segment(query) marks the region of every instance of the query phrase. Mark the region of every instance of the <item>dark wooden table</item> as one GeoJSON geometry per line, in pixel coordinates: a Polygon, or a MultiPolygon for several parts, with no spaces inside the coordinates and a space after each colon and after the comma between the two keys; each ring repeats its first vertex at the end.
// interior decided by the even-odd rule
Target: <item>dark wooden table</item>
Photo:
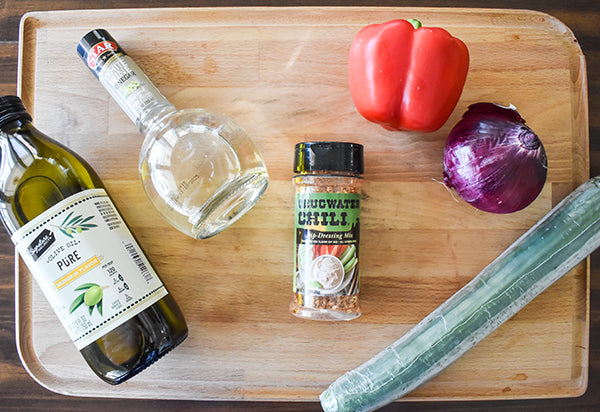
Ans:
{"type": "MultiPolygon", "coordinates": [[[[533,9],[553,15],[570,27],[579,41],[587,61],[590,129],[590,175],[600,175],[600,2],[596,0],[555,0],[547,1],[525,0],[501,0],[487,4],[476,0],[454,1],[362,1],[358,0],[342,1],[333,0],[329,1],[271,0],[248,2],[241,0],[212,1],[196,0],[148,0],[144,1],[124,0],[96,0],[92,2],[81,0],[0,0],[0,95],[16,94],[19,19],[25,12],[44,10],[160,7],[225,6],[292,6],[313,5],[344,6],[353,5],[376,6],[461,7],[487,7],[533,9]]],[[[8,235],[0,229],[0,410],[15,409],[39,409],[84,411],[95,410],[199,410],[222,411],[242,410],[247,411],[304,411],[321,410],[317,403],[210,402],[76,398],[55,394],[38,385],[23,368],[18,356],[15,343],[14,278],[14,249],[8,235]]],[[[390,405],[383,410],[461,410],[600,410],[600,249],[591,256],[590,358],[588,391],[579,398],[481,402],[403,402],[390,405]]]]}

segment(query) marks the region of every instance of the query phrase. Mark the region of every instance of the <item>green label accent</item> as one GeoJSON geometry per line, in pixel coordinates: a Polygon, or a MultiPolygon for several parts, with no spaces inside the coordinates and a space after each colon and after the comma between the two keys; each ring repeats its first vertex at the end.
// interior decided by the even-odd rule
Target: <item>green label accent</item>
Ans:
{"type": "Polygon", "coordinates": [[[321,231],[347,231],[357,224],[360,214],[360,195],[357,193],[321,193],[303,194],[301,193],[296,195],[296,228],[309,228],[321,231]]]}
{"type": "Polygon", "coordinates": [[[304,294],[337,296],[358,294],[358,251],[360,228],[360,193],[297,193],[295,201],[295,273],[293,285],[294,292],[304,294]]]}

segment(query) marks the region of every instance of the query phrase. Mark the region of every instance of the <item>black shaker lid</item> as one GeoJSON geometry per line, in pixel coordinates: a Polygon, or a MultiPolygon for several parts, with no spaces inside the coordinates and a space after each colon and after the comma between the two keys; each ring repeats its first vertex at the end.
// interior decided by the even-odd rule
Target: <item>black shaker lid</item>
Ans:
{"type": "Polygon", "coordinates": [[[296,144],[295,148],[294,169],[294,173],[300,173],[314,171],[327,171],[348,172],[361,174],[364,173],[363,146],[357,143],[341,142],[304,142],[296,144]]]}
{"type": "Polygon", "coordinates": [[[32,117],[27,111],[22,101],[18,96],[9,95],[0,97],[0,128],[1,128],[10,122],[15,120],[19,120],[32,121],[32,117]]]}
{"type": "Polygon", "coordinates": [[[124,55],[125,53],[120,47],[114,38],[104,29],[96,29],[89,32],[84,36],[80,40],[77,47],[77,53],[86,64],[91,71],[98,77],[101,69],[105,62],[115,55],[124,55]]]}

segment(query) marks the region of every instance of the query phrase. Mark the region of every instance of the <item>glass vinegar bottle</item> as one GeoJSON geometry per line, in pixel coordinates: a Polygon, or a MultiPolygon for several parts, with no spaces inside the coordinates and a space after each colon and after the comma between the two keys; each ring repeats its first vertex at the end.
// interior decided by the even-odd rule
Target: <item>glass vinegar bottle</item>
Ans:
{"type": "Polygon", "coordinates": [[[267,188],[269,179],[262,156],[246,132],[232,120],[222,115],[201,108],[177,110],[159,91],[136,63],[124,51],[106,30],[96,29],[88,33],[80,40],[77,50],[79,55],[105,88],[145,136],[140,154],[139,173],[148,198],[167,221],[183,233],[198,239],[214,236],[230,226],[254,206],[267,188]]]}
{"type": "Polygon", "coordinates": [[[38,131],[31,123],[31,118],[18,96],[0,96],[0,218],[35,279],[91,369],[103,380],[111,384],[119,384],[143,370],[179,344],[187,337],[188,329],[181,311],[162,283],[106,193],[100,179],[88,163],[72,151],[38,131]]]}

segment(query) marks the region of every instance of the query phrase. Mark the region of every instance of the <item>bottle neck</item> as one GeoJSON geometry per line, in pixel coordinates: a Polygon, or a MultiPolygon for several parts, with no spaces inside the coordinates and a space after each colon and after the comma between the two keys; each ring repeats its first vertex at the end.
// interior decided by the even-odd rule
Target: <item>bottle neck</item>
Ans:
{"type": "Polygon", "coordinates": [[[99,79],[102,84],[128,116],[137,126],[141,133],[145,134],[158,125],[170,114],[176,111],[175,106],[168,101],[153,84],[138,65],[127,55],[114,56],[114,57],[107,61],[99,75],[99,79]]]}
{"type": "Polygon", "coordinates": [[[145,135],[152,130],[163,127],[170,115],[176,111],[175,107],[167,101],[166,104],[157,104],[151,107],[142,114],[138,119],[136,123],[140,132],[145,135]]]}
{"type": "Polygon", "coordinates": [[[22,101],[18,96],[9,95],[7,96],[0,97],[0,131],[7,133],[11,132],[14,129],[25,125],[31,122],[32,118],[30,114],[27,111],[22,101]]]}
{"type": "Polygon", "coordinates": [[[26,129],[28,125],[31,125],[31,120],[25,118],[23,119],[14,119],[5,123],[0,126],[0,131],[7,134],[18,132],[26,129]]]}

